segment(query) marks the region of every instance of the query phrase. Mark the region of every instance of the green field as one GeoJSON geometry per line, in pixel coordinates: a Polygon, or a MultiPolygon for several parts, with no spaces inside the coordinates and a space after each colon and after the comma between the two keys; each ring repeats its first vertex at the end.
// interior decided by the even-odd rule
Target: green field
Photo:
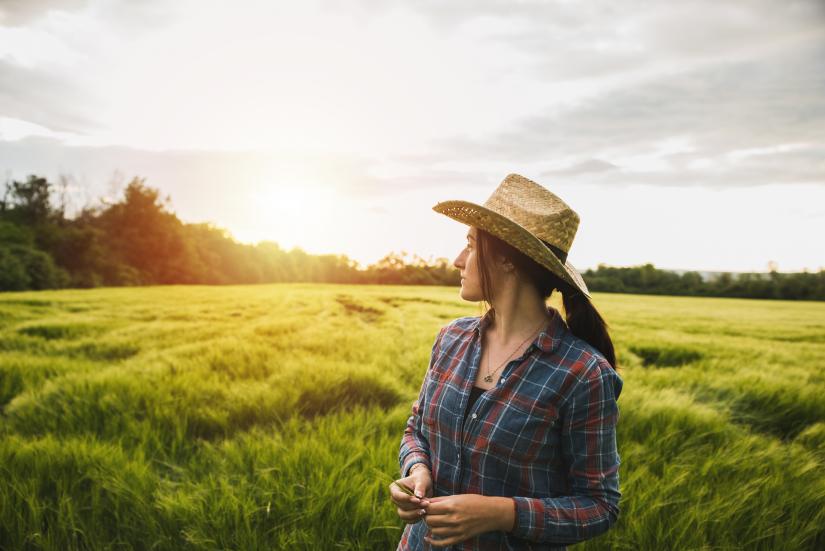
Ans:
{"type": "MultiPolygon", "coordinates": [[[[0,299],[0,549],[78,549],[394,549],[403,526],[389,498],[387,485],[398,473],[397,455],[403,429],[426,369],[437,329],[457,317],[480,314],[479,305],[461,301],[456,288],[280,284],[253,286],[184,286],[4,293],[0,299]]],[[[620,399],[621,515],[614,529],[576,549],[825,549],[825,303],[599,294],[593,300],[610,325],[625,383],[620,399]]]]}

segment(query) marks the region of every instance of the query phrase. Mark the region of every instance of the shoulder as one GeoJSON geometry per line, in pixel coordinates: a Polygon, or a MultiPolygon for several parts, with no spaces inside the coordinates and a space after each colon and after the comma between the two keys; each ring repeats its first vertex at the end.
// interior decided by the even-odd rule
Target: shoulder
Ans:
{"type": "Polygon", "coordinates": [[[472,338],[475,328],[479,322],[480,316],[467,316],[455,319],[445,325],[440,329],[436,339],[436,345],[441,350],[445,349],[472,338]]]}
{"type": "Polygon", "coordinates": [[[594,393],[597,387],[607,390],[617,398],[623,385],[622,377],[599,350],[586,341],[576,336],[570,331],[566,330],[556,351],[556,358],[561,358],[561,363],[568,371],[569,380],[567,385],[571,391],[568,397],[578,393],[594,393]]]}
{"type": "Polygon", "coordinates": [[[443,327],[442,330],[446,336],[459,337],[470,335],[478,325],[481,316],[466,316],[464,317],[456,318],[443,327]]]}
{"type": "Polygon", "coordinates": [[[449,329],[461,331],[472,331],[476,327],[480,320],[480,316],[467,316],[463,317],[457,318],[447,324],[443,329],[449,329]]]}

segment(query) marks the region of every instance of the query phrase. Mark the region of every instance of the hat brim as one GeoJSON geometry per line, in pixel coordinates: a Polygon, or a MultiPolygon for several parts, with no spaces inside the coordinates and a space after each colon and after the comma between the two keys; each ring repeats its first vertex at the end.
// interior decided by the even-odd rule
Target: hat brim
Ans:
{"type": "Polygon", "coordinates": [[[591,298],[589,291],[579,271],[568,261],[563,262],[535,235],[516,222],[502,215],[483,206],[471,202],[460,200],[439,201],[432,209],[462,223],[480,228],[501,239],[519,250],[582,292],[586,297],[591,298]]]}

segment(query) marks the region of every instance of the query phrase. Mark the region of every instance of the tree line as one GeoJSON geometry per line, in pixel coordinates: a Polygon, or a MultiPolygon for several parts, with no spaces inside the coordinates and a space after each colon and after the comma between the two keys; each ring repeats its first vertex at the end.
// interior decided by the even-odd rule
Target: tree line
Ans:
{"type": "MultiPolygon", "coordinates": [[[[120,200],[83,207],[75,217],[67,217],[65,187],[62,195],[48,179],[31,174],[25,181],[7,181],[0,205],[0,291],[182,284],[245,284],[283,282],[319,282],[375,284],[460,285],[459,273],[445,257],[428,261],[416,255],[392,252],[364,269],[345,255],[312,255],[297,247],[287,251],[271,240],[249,245],[235,241],[229,232],[210,223],[184,223],[168,209],[170,198],[161,199],[159,191],[146,185],[144,179],[134,178],[125,188],[120,200]]],[[[714,280],[704,281],[698,272],[675,273],[652,266],[612,267],[600,264],[596,270],[588,269],[582,274],[591,291],[652,294],[825,300],[825,269],[815,273],[723,274],[714,280]]]]}

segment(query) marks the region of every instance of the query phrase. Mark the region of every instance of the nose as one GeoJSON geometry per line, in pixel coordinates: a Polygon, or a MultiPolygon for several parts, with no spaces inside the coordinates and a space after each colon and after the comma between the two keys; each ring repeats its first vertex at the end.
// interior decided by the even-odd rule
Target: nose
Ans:
{"type": "Polygon", "coordinates": [[[464,253],[462,250],[462,253],[457,256],[454,261],[453,264],[455,267],[460,269],[463,268],[463,259],[464,253]]]}

